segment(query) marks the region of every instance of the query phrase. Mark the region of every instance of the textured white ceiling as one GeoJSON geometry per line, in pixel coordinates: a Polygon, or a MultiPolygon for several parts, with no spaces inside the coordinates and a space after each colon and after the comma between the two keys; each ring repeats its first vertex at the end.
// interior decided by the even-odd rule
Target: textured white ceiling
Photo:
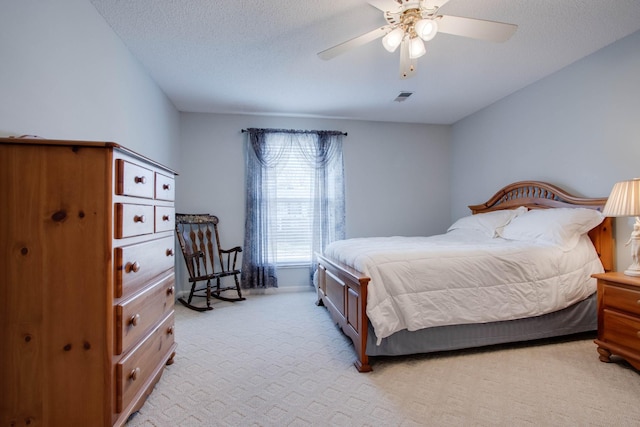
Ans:
{"type": "Polygon", "coordinates": [[[377,40],[328,61],[319,60],[316,53],[385,24],[382,13],[363,0],[90,0],[96,8],[181,112],[241,113],[340,118],[440,124],[450,124],[530,84],[603,47],[640,29],[640,0],[450,0],[439,13],[512,23],[520,26],[514,36],[505,43],[493,43],[440,34],[427,44],[427,54],[418,60],[418,73],[406,81],[398,78],[399,53],[388,53],[377,40]],[[403,103],[393,101],[401,90],[415,93],[403,103]]]}

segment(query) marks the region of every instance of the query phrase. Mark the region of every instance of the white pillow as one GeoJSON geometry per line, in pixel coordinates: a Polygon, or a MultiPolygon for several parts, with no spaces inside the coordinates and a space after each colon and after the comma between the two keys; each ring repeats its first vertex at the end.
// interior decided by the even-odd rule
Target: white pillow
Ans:
{"type": "Polygon", "coordinates": [[[447,232],[461,229],[479,231],[492,238],[497,236],[502,228],[508,224],[512,219],[526,212],[528,208],[520,206],[516,209],[502,210],[495,211],[467,216],[459,219],[448,228],[447,232]]]}
{"type": "Polygon", "coordinates": [[[604,217],[602,213],[594,209],[580,208],[551,208],[532,210],[512,220],[500,233],[501,237],[512,240],[546,242],[560,246],[566,251],[576,246],[581,235],[585,234],[603,221],[604,217]]]}

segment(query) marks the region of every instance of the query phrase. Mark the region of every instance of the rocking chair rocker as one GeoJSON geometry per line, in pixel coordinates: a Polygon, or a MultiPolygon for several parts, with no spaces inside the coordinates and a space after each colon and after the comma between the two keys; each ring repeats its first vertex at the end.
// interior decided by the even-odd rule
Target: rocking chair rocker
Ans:
{"type": "Polygon", "coordinates": [[[176,231],[178,239],[186,264],[191,284],[190,292],[187,301],[183,298],[178,299],[182,304],[191,309],[198,311],[212,310],[211,303],[211,298],[227,301],[238,301],[245,300],[241,292],[239,278],[241,271],[236,265],[238,253],[242,252],[240,245],[230,249],[221,249],[218,231],[218,219],[215,215],[203,214],[176,214],[176,231]],[[233,275],[235,286],[221,287],[221,279],[233,275]],[[193,305],[191,300],[195,297],[202,297],[206,299],[206,307],[193,305]],[[237,297],[226,297],[221,294],[226,291],[236,291],[237,297]],[[211,284],[215,280],[215,287],[211,284]]]}

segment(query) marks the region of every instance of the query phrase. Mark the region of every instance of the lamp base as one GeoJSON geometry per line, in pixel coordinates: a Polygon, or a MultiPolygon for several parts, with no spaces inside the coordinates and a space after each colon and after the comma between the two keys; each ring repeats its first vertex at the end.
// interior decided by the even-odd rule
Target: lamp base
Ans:
{"type": "Polygon", "coordinates": [[[631,245],[631,249],[632,263],[624,272],[625,275],[632,276],[640,276],[640,217],[636,217],[632,232],[630,237],[626,244],[627,245],[631,245]]]}

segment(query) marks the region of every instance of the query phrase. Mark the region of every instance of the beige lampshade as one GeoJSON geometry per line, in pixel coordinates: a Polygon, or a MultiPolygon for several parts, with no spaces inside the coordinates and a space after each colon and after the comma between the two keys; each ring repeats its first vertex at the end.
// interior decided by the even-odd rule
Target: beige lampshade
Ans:
{"type": "Polygon", "coordinates": [[[613,188],[604,208],[603,213],[606,216],[612,217],[629,216],[640,216],[640,178],[634,178],[636,179],[616,183],[613,188]]]}

